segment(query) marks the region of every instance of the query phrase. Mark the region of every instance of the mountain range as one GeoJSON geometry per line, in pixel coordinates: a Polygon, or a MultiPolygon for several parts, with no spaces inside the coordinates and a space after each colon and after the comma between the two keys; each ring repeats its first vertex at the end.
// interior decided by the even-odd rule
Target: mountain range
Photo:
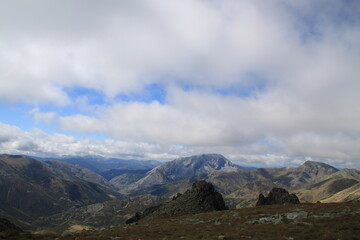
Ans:
{"type": "Polygon", "coordinates": [[[220,154],[205,154],[175,159],[160,165],[156,161],[147,163],[130,161],[123,165],[116,163],[114,159],[105,162],[106,167],[100,167],[100,158],[90,157],[88,165],[85,157],[64,161],[60,159],[45,159],[37,160],[32,157],[0,154],[0,217],[5,217],[25,229],[39,230],[44,229],[50,229],[56,231],[63,231],[75,225],[82,225],[96,227],[105,227],[122,224],[126,218],[143,209],[152,205],[168,201],[178,193],[183,193],[190,188],[193,183],[199,180],[205,180],[213,184],[216,190],[223,195],[226,205],[231,208],[254,206],[260,193],[267,193],[274,187],[281,187],[298,196],[301,202],[336,202],[360,199],[360,172],[355,169],[337,169],[327,164],[323,163],[308,161],[297,167],[247,169],[237,166],[220,154]],[[91,167],[86,168],[90,163],[91,167]]]}

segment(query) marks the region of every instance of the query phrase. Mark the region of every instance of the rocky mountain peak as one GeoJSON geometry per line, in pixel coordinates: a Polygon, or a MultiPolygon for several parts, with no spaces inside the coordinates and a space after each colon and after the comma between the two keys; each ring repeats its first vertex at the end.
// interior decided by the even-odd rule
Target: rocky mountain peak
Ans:
{"type": "Polygon", "coordinates": [[[143,178],[136,182],[134,188],[142,188],[153,185],[158,184],[163,184],[191,177],[202,174],[206,174],[219,171],[228,172],[236,172],[239,168],[230,161],[223,156],[219,154],[202,154],[193,156],[180,158],[174,160],[163,164],[157,167],[152,170],[143,178]]]}
{"type": "Polygon", "coordinates": [[[339,170],[327,164],[321,162],[307,161],[306,162],[299,166],[299,168],[303,169],[312,170],[324,170],[330,172],[335,172],[339,170]]]}
{"type": "Polygon", "coordinates": [[[237,169],[237,167],[231,162],[223,156],[219,154],[203,154],[199,155],[196,155],[188,157],[179,158],[174,160],[174,163],[182,165],[186,167],[190,167],[194,169],[199,169],[204,168],[205,170],[224,171],[232,171],[237,169]]]}

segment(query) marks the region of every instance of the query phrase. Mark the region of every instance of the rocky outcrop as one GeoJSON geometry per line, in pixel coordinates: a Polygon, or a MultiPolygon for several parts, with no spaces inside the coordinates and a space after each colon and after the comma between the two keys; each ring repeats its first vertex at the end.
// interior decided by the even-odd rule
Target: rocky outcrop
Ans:
{"type": "Polygon", "coordinates": [[[266,197],[262,194],[260,194],[258,200],[256,204],[256,206],[266,205],[283,204],[299,204],[300,202],[298,198],[295,194],[289,194],[289,192],[282,188],[273,188],[270,192],[268,196],[266,197]]]}
{"type": "Polygon", "coordinates": [[[128,219],[126,223],[132,223],[144,218],[164,217],[169,216],[178,216],[188,214],[193,214],[197,213],[213,211],[226,210],[225,202],[221,194],[217,192],[212,184],[202,180],[203,181],[198,181],[193,184],[191,189],[186,191],[184,194],[175,196],[172,201],[164,204],[152,207],[147,209],[142,213],[138,213],[132,218],[128,219]]]}

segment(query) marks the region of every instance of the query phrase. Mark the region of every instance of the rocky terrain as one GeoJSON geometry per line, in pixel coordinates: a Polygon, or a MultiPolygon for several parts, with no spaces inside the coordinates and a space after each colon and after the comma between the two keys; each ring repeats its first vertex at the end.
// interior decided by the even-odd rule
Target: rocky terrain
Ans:
{"type": "Polygon", "coordinates": [[[355,202],[337,203],[272,205],[244,208],[231,210],[217,211],[173,217],[146,219],[141,220],[136,224],[115,227],[99,230],[89,230],[76,233],[59,234],[51,233],[26,234],[14,236],[10,239],[47,239],[70,240],[76,239],[80,240],[91,239],[111,240],[116,239],[132,239],[136,240],[141,239],[145,240],[156,239],[225,239],[229,240],[246,239],[290,239],[294,240],[313,239],[333,240],[338,239],[359,239],[360,233],[360,202],[355,202]]]}
{"type": "Polygon", "coordinates": [[[54,215],[42,217],[33,222],[31,230],[36,231],[44,229],[50,231],[62,233],[63,232],[69,232],[73,231],[74,227],[82,227],[86,229],[92,229],[116,226],[125,224],[125,221],[139,211],[143,211],[149,207],[158,205],[170,200],[166,198],[156,197],[148,195],[127,199],[113,200],[81,207],[74,209],[70,209],[54,215]]]}
{"type": "Polygon", "coordinates": [[[136,222],[141,219],[145,219],[161,217],[168,217],[179,216],[187,214],[192,214],[204,212],[216,211],[228,209],[227,208],[224,201],[222,195],[215,190],[213,185],[204,181],[198,181],[193,184],[191,189],[187,190],[184,194],[179,194],[173,197],[172,201],[168,202],[145,209],[142,213],[138,212],[131,218],[126,221],[127,224],[136,222]]]}

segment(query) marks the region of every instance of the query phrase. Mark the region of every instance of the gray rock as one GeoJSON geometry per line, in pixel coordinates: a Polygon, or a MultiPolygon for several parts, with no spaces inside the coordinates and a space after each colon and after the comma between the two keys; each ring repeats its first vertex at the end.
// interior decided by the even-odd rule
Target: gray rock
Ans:
{"type": "Polygon", "coordinates": [[[197,213],[213,211],[226,210],[225,202],[221,194],[217,192],[212,184],[202,180],[203,181],[198,181],[193,184],[191,189],[187,191],[170,202],[146,209],[143,213],[138,213],[134,216],[132,218],[128,219],[126,223],[132,223],[137,221],[143,218],[151,218],[163,216],[179,216],[181,215],[197,213]]]}
{"type": "Polygon", "coordinates": [[[289,192],[282,188],[273,188],[270,192],[268,196],[266,197],[262,194],[260,194],[258,200],[256,204],[256,206],[266,205],[283,204],[299,204],[300,202],[298,198],[295,194],[289,194],[289,192]]]}

